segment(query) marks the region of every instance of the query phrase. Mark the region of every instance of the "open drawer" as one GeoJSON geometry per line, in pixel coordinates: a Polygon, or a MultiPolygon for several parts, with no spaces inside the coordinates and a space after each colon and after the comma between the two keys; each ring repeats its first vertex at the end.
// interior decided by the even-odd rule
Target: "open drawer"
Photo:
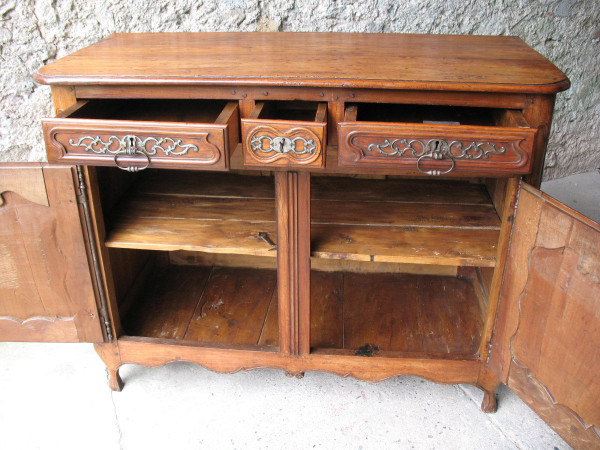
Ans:
{"type": "Polygon", "coordinates": [[[345,118],[338,127],[339,165],[347,167],[371,167],[390,174],[415,175],[497,176],[529,173],[531,169],[532,153],[536,130],[530,127],[519,110],[416,105],[360,104],[348,106],[345,111],[345,118]]]}
{"type": "Polygon", "coordinates": [[[52,162],[116,166],[124,170],[135,172],[150,167],[213,170],[226,170],[229,166],[230,149],[234,150],[239,140],[239,115],[237,102],[194,100],[94,100],[78,102],[55,118],[46,118],[42,120],[48,160],[52,162]]]}
{"type": "Polygon", "coordinates": [[[242,135],[244,162],[245,166],[314,167],[324,167],[325,162],[327,107],[326,103],[296,102],[258,102],[249,118],[242,118],[242,135]]]}

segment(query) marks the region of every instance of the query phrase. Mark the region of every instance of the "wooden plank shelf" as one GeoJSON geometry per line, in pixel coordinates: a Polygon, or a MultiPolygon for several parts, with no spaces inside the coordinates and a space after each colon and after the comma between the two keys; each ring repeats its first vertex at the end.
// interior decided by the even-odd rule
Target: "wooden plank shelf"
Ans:
{"type": "MultiPolygon", "coordinates": [[[[478,348],[483,324],[482,313],[471,283],[457,277],[398,274],[365,274],[311,271],[311,347],[313,352],[365,356],[402,356],[409,354],[423,357],[474,358],[478,348]]],[[[215,345],[278,347],[278,319],[276,271],[267,269],[171,265],[156,268],[149,285],[122,321],[127,335],[215,345]]]]}
{"type": "MultiPolygon", "coordinates": [[[[358,179],[313,177],[311,209],[311,253],[316,258],[419,264],[494,266],[500,226],[500,221],[489,196],[482,186],[465,182],[358,179]]],[[[272,177],[175,172],[164,171],[143,179],[132,188],[110,215],[106,245],[110,247],[155,250],[182,250],[276,257],[276,236],[275,197],[272,177]]]]}

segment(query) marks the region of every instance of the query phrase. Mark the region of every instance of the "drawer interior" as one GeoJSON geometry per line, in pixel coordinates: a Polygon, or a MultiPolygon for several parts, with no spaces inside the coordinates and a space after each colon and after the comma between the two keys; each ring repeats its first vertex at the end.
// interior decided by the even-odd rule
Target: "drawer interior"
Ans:
{"type": "Polygon", "coordinates": [[[345,121],[362,122],[380,122],[426,124],[457,125],[493,126],[503,127],[512,126],[522,128],[529,127],[521,112],[517,110],[477,107],[467,107],[436,105],[383,104],[366,103],[347,106],[345,121]]]}
{"type": "Polygon", "coordinates": [[[203,100],[141,99],[98,99],[78,103],[72,111],[66,111],[67,115],[62,117],[77,119],[131,120],[136,121],[199,123],[207,124],[218,123],[227,101],[203,100]]]}
{"type": "Polygon", "coordinates": [[[270,101],[268,102],[257,102],[255,107],[250,117],[251,119],[274,120],[298,121],[309,122],[325,122],[326,118],[326,103],[295,101],[270,101]]]}

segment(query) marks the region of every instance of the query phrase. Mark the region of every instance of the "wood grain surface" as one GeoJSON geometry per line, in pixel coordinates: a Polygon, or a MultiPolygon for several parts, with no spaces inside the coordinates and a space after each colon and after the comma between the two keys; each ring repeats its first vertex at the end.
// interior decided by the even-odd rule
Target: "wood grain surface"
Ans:
{"type": "MultiPolygon", "coordinates": [[[[349,350],[344,354],[353,355],[367,344],[375,348],[374,355],[393,355],[398,353],[473,358],[478,348],[482,325],[482,315],[472,285],[467,281],[453,277],[398,274],[364,274],[312,271],[310,278],[310,349],[322,353],[324,349],[349,350]]],[[[168,266],[155,268],[155,274],[125,319],[123,325],[128,335],[185,341],[191,343],[245,345],[278,345],[278,296],[276,288],[276,271],[267,269],[227,268],[196,266],[168,266]]]]}
{"type": "Polygon", "coordinates": [[[0,178],[4,178],[5,170],[9,172],[3,185],[5,202],[0,209],[0,341],[101,342],[103,339],[84,241],[72,171],[71,167],[41,167],[35,163],[17,168],[11,165],[0,166],[0,178]],[[19,173],[26,184],[11,182],[19,173]]]}
{"type": "MultiPolygon", "coordinates": [[[[460,182],[456,184],[442,183],[439,190],[422,181],[407,182],[400,180],[355,180],[330,178],[313,180],[315,190],[311,202],[311,256],[318,258],[378,262],[494,266],[500,226],[500,221],[489,196],[482,186],[460,182]]],[[[122,204],[116,207],[111,219],[106,243],[109,247],[157,250],[185,250],[276,257],[274,244],[278,241],[275,223],[275,204],[271,177],[218,176],[203,175],[194,177],[185,176],[172,183],[170,176],[152,178],[153,182],[141,180],[139,190],[132,188],[122,204]]]]}
{"type": "Polygon", "coordinates": [[[600,385],[598,377],[600,370],[600,249],[600,224],[596,223],[523,183],[521,188],[511,241],[490,359],[490,369],[575,448],[597,448],[600,444],[600,385]]]}
{"type": "Polygon", "coordinates": [[[468,91],[545,93],[562,91],[570,85],[566,76],[545,58],[533,50],[518,37],[329,33],[161,33],[157,34],[114,34],[101,41],[39,69],[34,78],[39,82],[50,84],[107,84],[218,85],[307,86],[468,91]]]}

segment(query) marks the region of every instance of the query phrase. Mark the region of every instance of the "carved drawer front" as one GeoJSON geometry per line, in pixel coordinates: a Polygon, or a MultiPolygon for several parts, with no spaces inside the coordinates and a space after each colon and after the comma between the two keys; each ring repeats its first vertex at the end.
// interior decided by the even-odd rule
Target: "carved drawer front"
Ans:
{"type": "Polygon", "coordinates": [[[405,105],[369,105],[365,108],[365,114],[361,114],[362,105],[348,107],[345,112],[345,119],[338,127],[339,144],[338,157],[340,166],[353,167],[369,167],[393,174],[444,176],[497,176],[529,173],[531,169],[532,153],[536,130],[528,125],[520,111],[512,110],[494,110],[479,108],[428,107],[405,105]],[[410,108],[416,110],[411,114],[410,108]]]}
{"type": "Polygon", "coordinates": [[[211,170],[228,170],[230,151],[234,150],[239,140],[239,115],[237,102],[228,102],[192,100],[93,100],[79,102],[56,117],[43,119],[43,128],[48,158],[50,162],[116,166],[124,170],[135,172],[151,167],[211,170]]]}
{"type": "Polygon", "coordinates": [[[241,120],[244,164],[248,166],[309,167],[324,167],[325,163],[326,134],[326,119],[327,111],[325,103],[317,104],[301,104],[282,102],[257,103],[250,117],[241,120]]]}

